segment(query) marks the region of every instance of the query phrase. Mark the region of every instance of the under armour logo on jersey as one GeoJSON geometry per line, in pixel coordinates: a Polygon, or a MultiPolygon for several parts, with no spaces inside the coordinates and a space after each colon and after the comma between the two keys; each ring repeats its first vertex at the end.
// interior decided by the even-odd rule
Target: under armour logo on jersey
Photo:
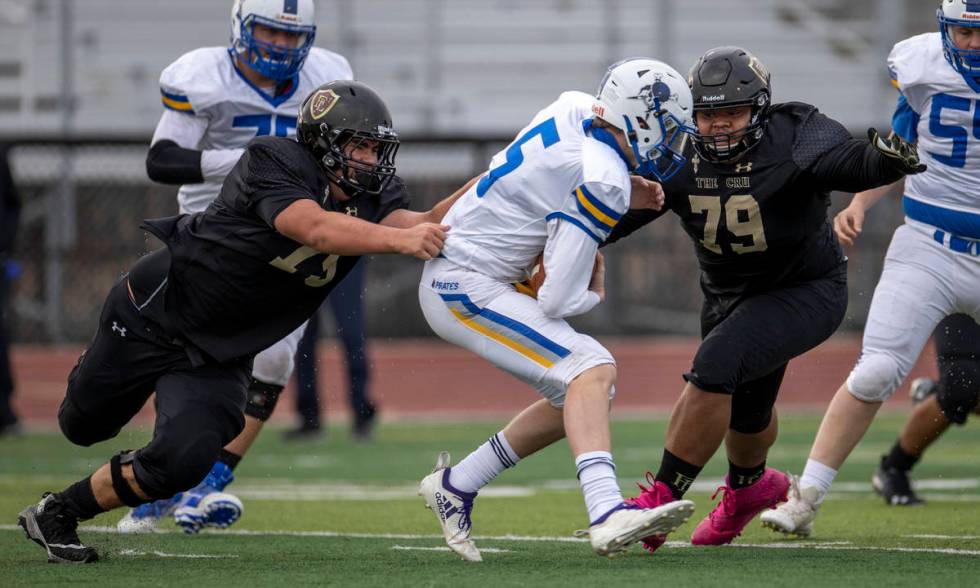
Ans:
{"type": "Polygon", "coordinates": [[[348,216],[352,216],[357,217],[357,207],[355,207],[347,206],[346,208],[345,206],[345,211],[348,216]]]}
{"type": "Polygon", "coordinates": [[[111,329],[112,331],[117,333],[122,337],[126,337],[127,328],[119,325],[116,321],[113,321],[111,329]]]}
{"type": "Polygon", "coordinates": [[[753,165],[753,162],[748,162],[746,163],[740,163],[735,166],[736,173],[751,173],[753,165]]]}

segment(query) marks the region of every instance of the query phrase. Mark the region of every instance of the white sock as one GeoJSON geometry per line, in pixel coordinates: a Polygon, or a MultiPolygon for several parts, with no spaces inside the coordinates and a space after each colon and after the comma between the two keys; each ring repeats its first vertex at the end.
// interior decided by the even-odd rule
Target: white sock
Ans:
{"type": "Polygon", "coordinates": [[[515,466],[520,459],[509,444],[502,431],[491,437],[483,444],[450,469],[449,481],[452,486],[463,492],[472,493],[478,491],[506,469],[515,466]]]}
{"type": "Polygon", "coordinates": [[[816,504],[819,505],[825,498],[837,474],[837,470],[831,468],[819,462],[808,458],[803,474],[800,479],[800,487],[814,487],[818,489],[819,495],[816,504]]]}
{"type": "Polygon", "coordinates": [[[603,515],[623,503],[623,498],[615,473],[615,465],[609,452],[603,451],[595,451],[581,454],[575,460],[579,482],[584,496],[589,516],[590,522],[594,522],[603,515]]]}

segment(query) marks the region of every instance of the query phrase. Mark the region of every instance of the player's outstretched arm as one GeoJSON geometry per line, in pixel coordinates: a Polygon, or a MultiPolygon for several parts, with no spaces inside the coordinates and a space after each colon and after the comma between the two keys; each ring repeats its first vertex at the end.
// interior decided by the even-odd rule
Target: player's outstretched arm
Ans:
{"type": "Polygon", "coordinates": [[[452,194],[438,203],[431,210],[424,212],[418,212],[405,209],[398,209],[393,211],[380,221],[381,225],[400,228],[407,228],[422,223],[441,223],[446,214],[455,202],[472,187],[481,175],[473,178],[452,194]]]}
{"type": "Polygon", "coordinates": [[[904,185],[904,178],[897,182],[855,194],[849,205],[834,217],[834,229],[838,238],[844,245],[851,246],[862,232],[865,213],[886,195],[895,190],[901,190],[904,185]]]}
{"type": "Polygon", "coordinates": [[[431,223],[422,223],[406,228],[384,226],[339,213],[325,211],[313,200],[303,199],[292,202],[275,217],[274,224],[276,230],[291,239],[321,252],[342,255],[358,255],[378,253],[398,253],[426,260],[434,258],[441,251],[449,227],[431,223]]]}

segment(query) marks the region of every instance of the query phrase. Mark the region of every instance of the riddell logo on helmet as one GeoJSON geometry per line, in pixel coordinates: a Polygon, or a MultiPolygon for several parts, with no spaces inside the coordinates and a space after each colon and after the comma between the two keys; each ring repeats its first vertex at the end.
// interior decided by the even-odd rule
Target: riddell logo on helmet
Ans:
{"type": "Polygon", "coordinates": [[[961,16],[962,19],[973,20],[980,20],[980,13],[970,12],[964,12],[961,16]]]}
{"type": "Polygon", "coordinates": [[[604,117],[604,108],[601,106],[597,104],[593,104],[591,109],[593,113],[594,114],[600,117],[604,117]]]}
{"type": "Polygon", "coordinates": [[[704,102],[717,102],[725,100],[725,95],[715,95],[713,96],[706,96],[701,99],[704,102]]]}
{"type": "Polygon", "coordinates": [[[294,14],[288,14],[280,13],[277,18],[277,20],[295,22],[299,22],[299,17],[294,14]]]}
{"type": "Polygon", "coordinates": [[[333,108],[340,98],[331,88],[326,90],[319,91],[311,98],[310,113],[313,119],[317,120],[323,117],[333,108]]]}

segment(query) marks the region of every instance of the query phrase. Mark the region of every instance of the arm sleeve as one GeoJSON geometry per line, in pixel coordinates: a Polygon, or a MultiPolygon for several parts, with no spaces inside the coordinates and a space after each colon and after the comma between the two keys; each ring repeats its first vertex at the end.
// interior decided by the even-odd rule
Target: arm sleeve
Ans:
{"type": "Polygon", "coordinates": [[[558,217],[548,221],[548,239],[545,246],[544,259],[545,279],[537,295],[537,300],[545,315],[554,318],[560,318],[582,314],[590,310],[600,302],[599,295],[587,289],[591,279],[598,243],[574,224],[558,217]]]}
{"type": "Polygon", "coordinates": [[[815,110],[800,126],[793,145],[793,161],[802,170],[809,173],[826,189],[850,192],[859,192],[897,181],[904,175],[892,166],[890,162],[867,141],[854,139],[840,123],[815,110]]]}
{"type": "Polygon", "coordinates": [[[196,150],[182,148],[169,138],[153,143],[147,154],[146,167],[148,177],[153,181],[165,184],[173,184],[178,185],[204,182],[201,170],[201,152],[196,150]]]}

